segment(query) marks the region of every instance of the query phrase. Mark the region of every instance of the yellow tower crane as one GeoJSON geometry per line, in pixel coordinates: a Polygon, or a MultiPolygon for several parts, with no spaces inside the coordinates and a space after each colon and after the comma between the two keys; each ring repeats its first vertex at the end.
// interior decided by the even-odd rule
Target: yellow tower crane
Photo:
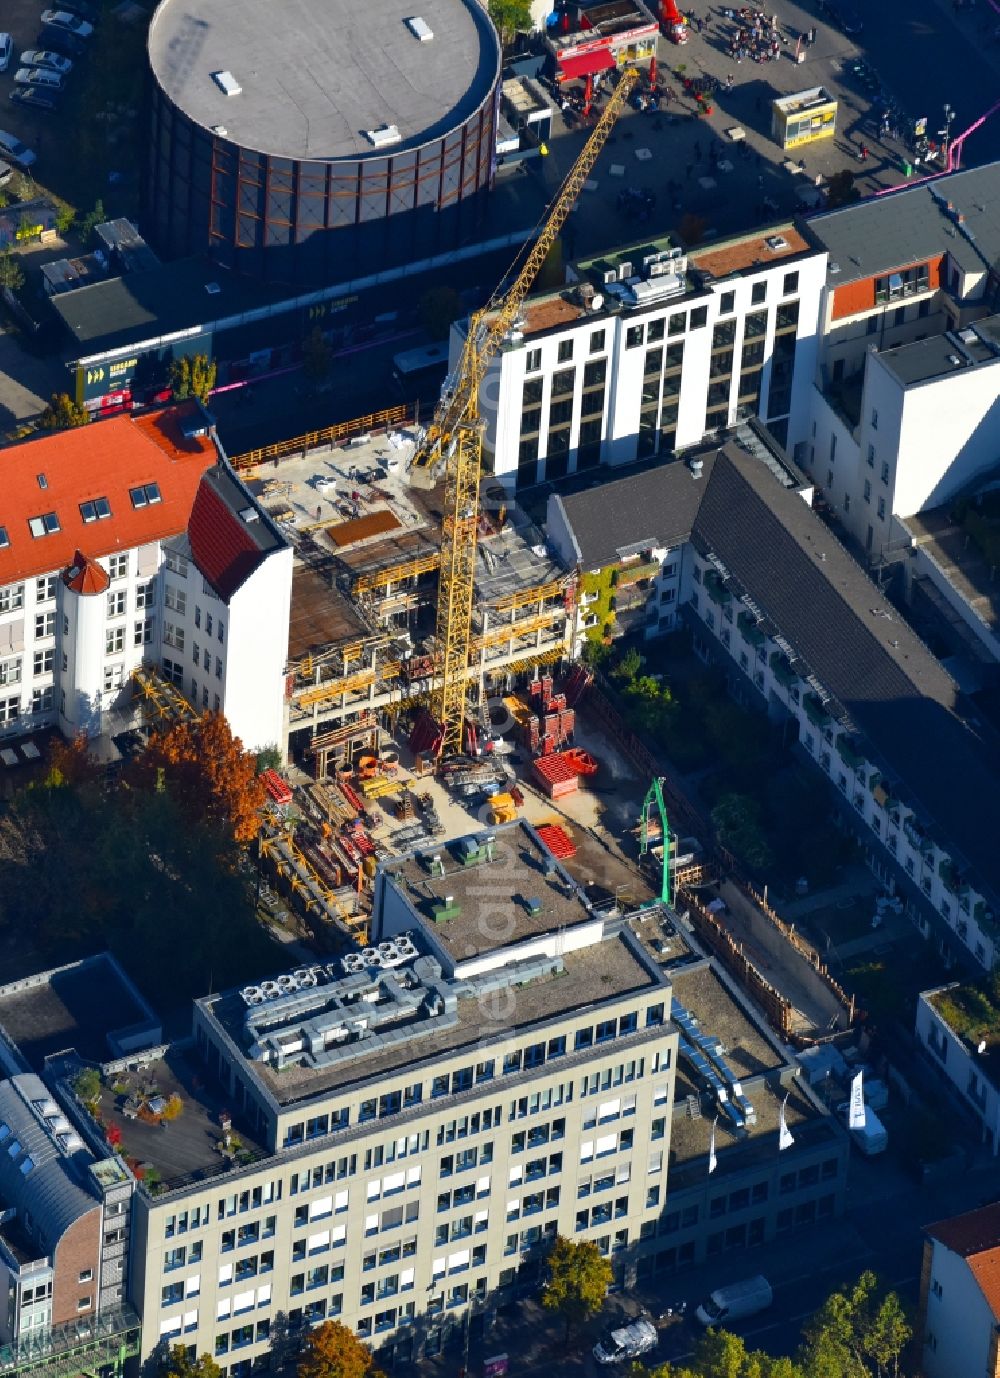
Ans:
{"type": "Polygon", "coordinates": [[[515,322],[536,277],[570,213],[640,75],[636,67],[623,69],[616,87],[561,188],[512,282],[501,284],[487,305],[472,315],[459,364],[446,383],[433,418],[412,463],[420,468],[446,461],[443,532],[436,627],[440,653],[441,681],[432,701],[432,710],[442,727],[441,754],[461,753],[472,615],[482,459],[482,424],[479,414],[479,392],[490,362],[515,322]]]}

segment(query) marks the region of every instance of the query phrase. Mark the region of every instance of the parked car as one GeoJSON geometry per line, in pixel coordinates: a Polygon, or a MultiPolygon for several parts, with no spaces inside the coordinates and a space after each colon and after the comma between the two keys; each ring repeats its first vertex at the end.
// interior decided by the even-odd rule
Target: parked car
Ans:
{"type": "Polygon", "coordinates": [[[623,1362],[627,1359],[635,1359],[655,1348],[658,1338],[656,1328],[649,1320],[638,1319],[629,1323],[606,1330],[594,1347],[593,1354],[598,1363],[602,1365],[611,1365],[623,1362]]]}
{"type": "Polygon", "coordinates": [[[87,41],[67,31],[49,27],[41,31],[36,41],[39,48],[48,50],[74,57],[85,54],[87,50],[87,41]]]}
{"type": "Polygon", "coordinates": [[[21,54],[20,61],[21,66],[44,68],[50,69],[65,76],[72,70],[73,64],[72,60],[53,51],[42,49],[29,49],[21,54]]]}
{"type": "Polygon", "coordinates": [[[59,91],[63,90],[64,78],[57,72],[47,68],[37,67],[20,67],[15,74],[14,81],[17,85],[21,85],[59,91]]]}
{"type": "Polygon", "coordinates": [[[66,31],[82,38],[89,38],[93,33],[93,25],[86,21],[64,10],[46,9],[41,12],[41,23],[45,26],[66,31]]]}
{"type": "Polygon", "coordinates": [[[14,48],[12,36],[5,31],[0,34],[0,72],[6,71],[10,65],[13,55],[14,48]]]}
{"type": "Polygon", "coordinates": [[[716,1290],[696,1309],[696,1319],[704,1326],[723,1326],[732,1321],[754,1315],[770,1306],[773,1300],[772,1288],[766,1278],[760,1275],[716,1290]]]}
{"type": "Polygon", "coordinates": [[[20,106],[35,110],[52,111],[58,108],[59,100],[59,92],[30,86],[16,86],[10,93],[10,100],[20,106]]]}
{"type": "Polygon", "coordinates": [[[0,157],[23,168],[29,168],[34,165],[37,160],[37,156],[34,151],[26,147],[16,136],[0,130],[0,157]]]}

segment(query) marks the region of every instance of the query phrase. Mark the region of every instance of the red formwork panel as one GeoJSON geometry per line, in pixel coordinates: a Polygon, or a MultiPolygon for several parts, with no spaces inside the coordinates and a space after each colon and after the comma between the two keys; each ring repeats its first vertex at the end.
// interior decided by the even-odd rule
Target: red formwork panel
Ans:
{"type": "Polygon", "coordinates": [[[578,773],[564,758],[563,753],[552,753],[536,759],[532,764],[532,770],[541,788],[553,799],[576,791],[579,786],[578,773]]]}
{"type": "Polygon", "coordinates": [[[536,831],[548,850],[558,859],[569,859],[576,854],[576,847],[564,829],[558,825],[552,824],[542,824],[537,827],[536,831]]]}

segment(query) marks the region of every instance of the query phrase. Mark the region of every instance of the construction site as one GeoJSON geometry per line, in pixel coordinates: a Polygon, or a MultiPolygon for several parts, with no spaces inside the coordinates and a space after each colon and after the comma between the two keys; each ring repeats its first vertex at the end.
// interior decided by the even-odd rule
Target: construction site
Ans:
{"type": "MultiPolygon", "coordinates": [[[[520,322],[529,290],[641,74],[625,69],[537,237],[497,293],[469,321],[461,350],[431,421],[419,427],[399,408],[233,458],[234,467],[294,550],[285,693],[284,772],[264,771],[267,795],[257,857],[262,915],[283,933],[321,951],[368,950],[373,888],[380,863],[520,819],[534,828],[539,846],[566,867],[591,901],[629,914],[650,906],[685,910],[690,930],[756,998],[782,1036],[811,1037],[814,1024],[725,931],[706,889],[721,878],[697,818],[664,787],[655,762],[597,692],[589,726],[577,721],[577,706],[592,684],[588,669],[570,661],[576,630],[577,571],[560,567],[535,524],[484,468],[479,396],[490,362],[520,322]]],[[[197,717],[197,711],[176,688],[145,669],[134,676],[149,718],[197,717]]],[[[821,1010],[829,1030],[841,1024],[837,991],[821,1010]]]]}

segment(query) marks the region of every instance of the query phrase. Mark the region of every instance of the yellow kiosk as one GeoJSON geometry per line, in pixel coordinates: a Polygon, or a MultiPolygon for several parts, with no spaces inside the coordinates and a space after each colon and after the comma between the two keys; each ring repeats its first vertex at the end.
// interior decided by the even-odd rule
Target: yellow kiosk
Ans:
{"type": "Polygon", "coordinates": [[[836,129],[837,101],[821,86],[775,99],[772,103],[772,137],[783,150],[790,150],[821,139],[832,138],[836,129]]]}

